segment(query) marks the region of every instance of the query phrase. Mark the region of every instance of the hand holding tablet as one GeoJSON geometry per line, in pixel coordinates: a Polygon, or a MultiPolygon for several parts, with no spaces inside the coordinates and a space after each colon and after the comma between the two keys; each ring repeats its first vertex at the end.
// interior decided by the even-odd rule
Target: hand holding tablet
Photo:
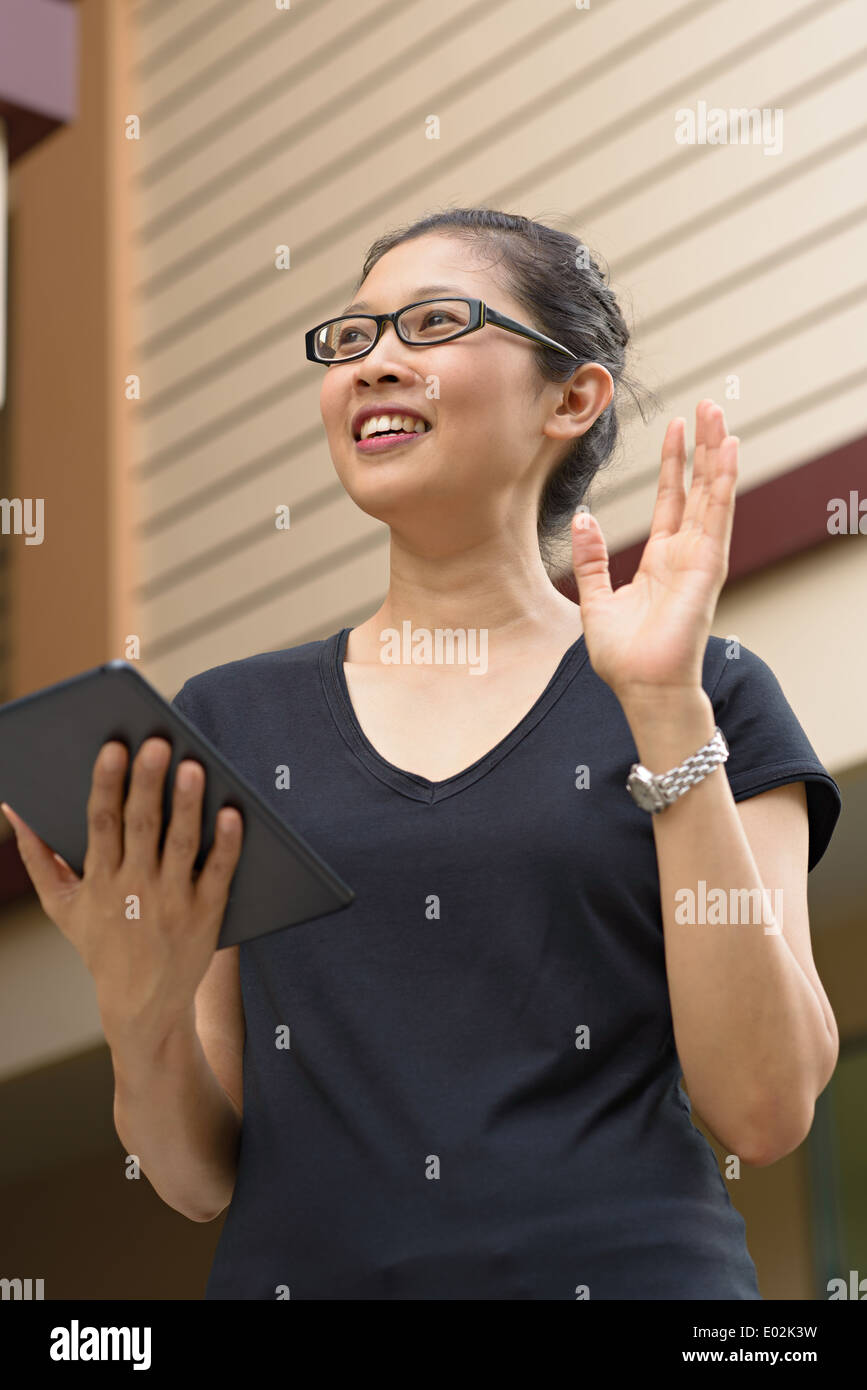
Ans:
{"type": "Polygon", "coordinates": [[[199,852],[205,770],[189,758],[180,764],[175,778],[170,819],[160,851],[164,783],[172,748],[164,738],[146,739],[132,763],[129,793],[123,798],[129,758],[124,744],[112,740],[103,745],[95,762],[87,808],[88,839],[82,877],[78,875],[13,812],[9,818],[15,830],[21,855],[44,910],[82,957],[94,980],[105,1035],[113,1044],[133,1037],[138,1047],[153,1048],[192,1013],[196,991],[211,961],[242,844],[242,820],[237,808],[223,808],[218,812],[215,839],[199,873],[193,868],[199,852]]]}
{"type": "MultiPolygon", "coordinates": [[[[202,767],[203,788],[184,791],[184,804],[169,847],[172,883],[179,878],[180,839],[190,860],[189,879],[201,883],[222,806],[235,807],[243,822],[240,854],[230,880],[216,945],[218,949],[338,911],[353,902],[354,892],[299,834],[290,829],[193,724],[127,662],[114,661],[0,707],[0,796],[48,848],[51,863],[59,868],[53,853],[60,855],[79,878],[94,865],[99,876],[116,870],[120,846],[133,876],[152,871],[152,856],[165,853],[174,804],[172,786],[179,763],[189,759],[202,767]],[[106,801],[116,808],[102,816],[92,854],[90,812],[94,771],[104,745],[115,740],[129,750],[129,763],[112,773],[106,764],[106,801]],[[137,758],[146,741],[155,738],[169,744],[150,771],[137,758]],[[130,797],[123,804],[122,829],[108,824],[112,815],[121,815],[119,799],[128,778],[130,797]]],[[[118,927],[132,931],[138,926],[126,897],[139,895],[138,880],[126,882],[122,874],[116,879],[118,927]]],[[[204,883],[203,898],[210,893],[211,912],[230,846],[228,837],[204,883]]],[[[149,904],[142,900],[138,922],[144,922],[149,904]]],[[[34,840],[24,853],[42,854],[34,840]]],[[[63,890],[50,878],[48,893],[63,890]]],[[[37,861],[48,872],[44,856],[37,861]]]]}

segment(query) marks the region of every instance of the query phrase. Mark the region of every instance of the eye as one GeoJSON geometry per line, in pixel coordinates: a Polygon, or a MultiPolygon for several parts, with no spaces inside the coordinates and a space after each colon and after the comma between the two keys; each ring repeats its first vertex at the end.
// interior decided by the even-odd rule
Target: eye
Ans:
{"type": "Polygon", "coordinates": [[[430,310],[425,314],[421,327],[431,326],[430,319],[437,319],[448,320],[452,322],[457,322],[454,316],[447,311],[441,310],[430,310]]]}

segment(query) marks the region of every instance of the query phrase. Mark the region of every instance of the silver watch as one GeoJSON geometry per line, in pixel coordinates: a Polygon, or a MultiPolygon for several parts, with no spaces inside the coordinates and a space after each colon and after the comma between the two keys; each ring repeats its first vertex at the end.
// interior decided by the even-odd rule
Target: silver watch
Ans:
{"type": "Polygon", "coordinates": [[[655,813],[663,810],[727,759],[729,755],[729,746],[720,728],[715,726],[714,734],[704,746],[678,766],[662,774],[654,775],[643,764],[632,764],[626,786],[636,804],[645,811],[655,813]]]}

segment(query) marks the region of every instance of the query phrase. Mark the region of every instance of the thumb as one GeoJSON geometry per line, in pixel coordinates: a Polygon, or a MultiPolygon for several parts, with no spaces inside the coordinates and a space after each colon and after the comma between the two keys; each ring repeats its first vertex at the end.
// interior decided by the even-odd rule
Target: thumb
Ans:
{"type": "Polygon", "coordinates": [[[50,916],[49,906],[63,890],[67,891],[80,881],[73,871],[6,803],[2,802],[0,807],[15,832],[18,852],[43,906],[50,916]]]}
{"type": "Polygon", "coordinates": [[[611,595],[613,591],[610,580],[608,551],[600,525],[590,511],[582,506],[577,509],[572,519],[572,550],[573,568],[579,595],[579,604],[583,609],[593,602],[611,595]]]}

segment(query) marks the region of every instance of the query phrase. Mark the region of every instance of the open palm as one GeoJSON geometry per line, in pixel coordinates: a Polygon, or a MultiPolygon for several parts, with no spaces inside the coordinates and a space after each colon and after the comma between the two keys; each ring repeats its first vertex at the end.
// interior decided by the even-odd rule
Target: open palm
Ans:
{"type": "Polygon", "coordinates": [[[659,690],[695,688],[701,685],[702,664],[718,597],[727,576],[738,466],[738,438],[727,435],[723,410],[711,400],[703,400],[696,408],[696,445],[691,487],[686,491],[685,421],[680,418],[670,421],[663,444],[659,483],[651,530],[633,581],[613,591],[610,580],[608,551],[599,524],[590,513],[578,513],[572,522],[573,562],[587,650],[593,669],[621,698],[659,690]]]}

